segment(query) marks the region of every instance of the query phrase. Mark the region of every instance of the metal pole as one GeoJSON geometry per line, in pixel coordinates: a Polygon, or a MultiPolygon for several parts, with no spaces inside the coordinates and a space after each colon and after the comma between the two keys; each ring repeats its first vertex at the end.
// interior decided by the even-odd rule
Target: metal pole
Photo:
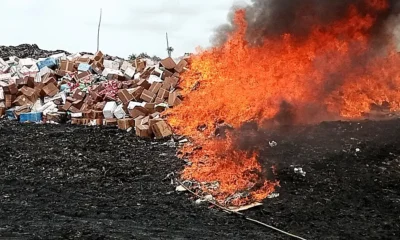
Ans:
{"type": "Polygon", "coordinates": [[[169,46],[168,33],[166,33],[167,48],[168,56],[171,57],[170,47],[169,46]]]}
{"type": "Polygon", "coordinates": [[[99,43],[100,33],[100,29],[102,17],[102,9],[100,9],[100,17],[98,27],[97,42],[97,51],[99,51],[99,43]]]}

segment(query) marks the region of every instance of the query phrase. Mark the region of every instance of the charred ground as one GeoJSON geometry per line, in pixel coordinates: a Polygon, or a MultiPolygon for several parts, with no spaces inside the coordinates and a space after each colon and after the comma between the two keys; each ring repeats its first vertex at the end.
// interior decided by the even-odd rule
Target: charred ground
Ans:
{"type": "MultiPolygon", "coordinates": [[[[156,142],[140,140],[131,134],[108,128],[94,128],[63,125],[58,126],[21,124],[0,120],[0,236],[9,239],[239,239],[289,239],[281,235],[206,206],[195,206],[188,195],[175,193],[169,180],[163,180],[168,174],[182,169],[184,163],[175,157],[176,148],[166,141],[156,142]]],[[[398,239],[400,234],[399,218],[400,214],[400,120],[389,121],[339,122],[322,123],[316,126],[299,127],[278,131],[262,133],[263,138],[255,144],[261,151],[261,160],[266,170],[273,164],[277,165],[276,178],[280,180],[279,197],[265,200],[264,207],[247,211],[247,215],[309,239],[398,239]],[[301,167],[306,173],[305,177],[293,171],[295,167],[301,167]],[[279,144],[272,148],[267,143],[274,140],[279,144]]]]}

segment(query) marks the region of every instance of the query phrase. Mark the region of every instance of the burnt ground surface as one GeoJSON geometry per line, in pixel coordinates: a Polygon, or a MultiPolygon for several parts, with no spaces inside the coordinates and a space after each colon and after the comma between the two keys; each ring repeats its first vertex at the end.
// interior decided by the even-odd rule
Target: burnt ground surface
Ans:
{"type": "MultiPolygon", "coordinates": [[[[164,141],[158,142],[140,140],[131,134],[113,129],[102,129],[64,125],[60,126],[21,124],[0,120],[0,238],[7,239],[291,239],[280,234],[204,205],[195,205],[188,194],[176,194],[169,180],[162,180],[170,173],[182,169],[183,162],[175,157],[175,148],[164,141]]],[[[281,187],[277,189],[278,197],[264,200],[264,206],[247,211],[246,215],[309,239],[400,239],[400,119],[380,122],[366,121],[358,123],[341,122],[323,123],[317,126],[299,127],[281,132],[265,132],[258,144],[262,147],[261,158],[266,169],[272,163],[276,165],[276,178],[280,180],[281,187]],[[294,167],[301,167],[306,175],[295,173],[294,167]],[[271,148],[267,143],[272,140],[277,142],[278,146],[271,148]]]]}

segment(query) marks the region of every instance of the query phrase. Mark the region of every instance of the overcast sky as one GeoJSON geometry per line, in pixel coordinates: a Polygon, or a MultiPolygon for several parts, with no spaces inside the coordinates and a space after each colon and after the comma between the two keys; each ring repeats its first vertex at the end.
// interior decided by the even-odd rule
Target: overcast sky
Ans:
{"type": "Polygon", "coordinates": [[[107,54],[125,57],[132,53],[146,52],[150,55],[166,56],[166,47],[165,32],[169,33],[170,45],[175,48],[174,57],[179,56],[186,52],[194,52],[197,46],[207,47],[214,28],[227,21],[227,14],[233,3],[242,2],[247,0],[142,0],[57,0],[0,0],[1,12],[0,17],[1,21],[0,28],[1,35],[0,45],[16,45],[24,43],[38,44],[40,48],[48,50],[62,49],[71,52],[87,51],[92,52],[96,51],[97,28],[100,8],[104,9],[103,14],[100,38],[100,49],[107,54]]]}

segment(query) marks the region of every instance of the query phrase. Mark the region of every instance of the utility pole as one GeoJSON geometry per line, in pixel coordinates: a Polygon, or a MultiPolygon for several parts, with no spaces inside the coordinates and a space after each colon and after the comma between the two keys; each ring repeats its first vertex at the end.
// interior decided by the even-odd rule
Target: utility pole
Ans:
{"type": "Polygon", "coordinates": [[[100,17],[98,27],[97,42],[97,51],[99,51],[99,45],[100,33],[100,29],[102,17],[102,9],[100,9],[100,17]]]}
{"type": "Polygon", "coordinates": [[[171,57],[171,53],[174,51],[173,47],[170,47],[169,44],[168,33],[166,33],[167,48],[168,56],[171,57]]]}

